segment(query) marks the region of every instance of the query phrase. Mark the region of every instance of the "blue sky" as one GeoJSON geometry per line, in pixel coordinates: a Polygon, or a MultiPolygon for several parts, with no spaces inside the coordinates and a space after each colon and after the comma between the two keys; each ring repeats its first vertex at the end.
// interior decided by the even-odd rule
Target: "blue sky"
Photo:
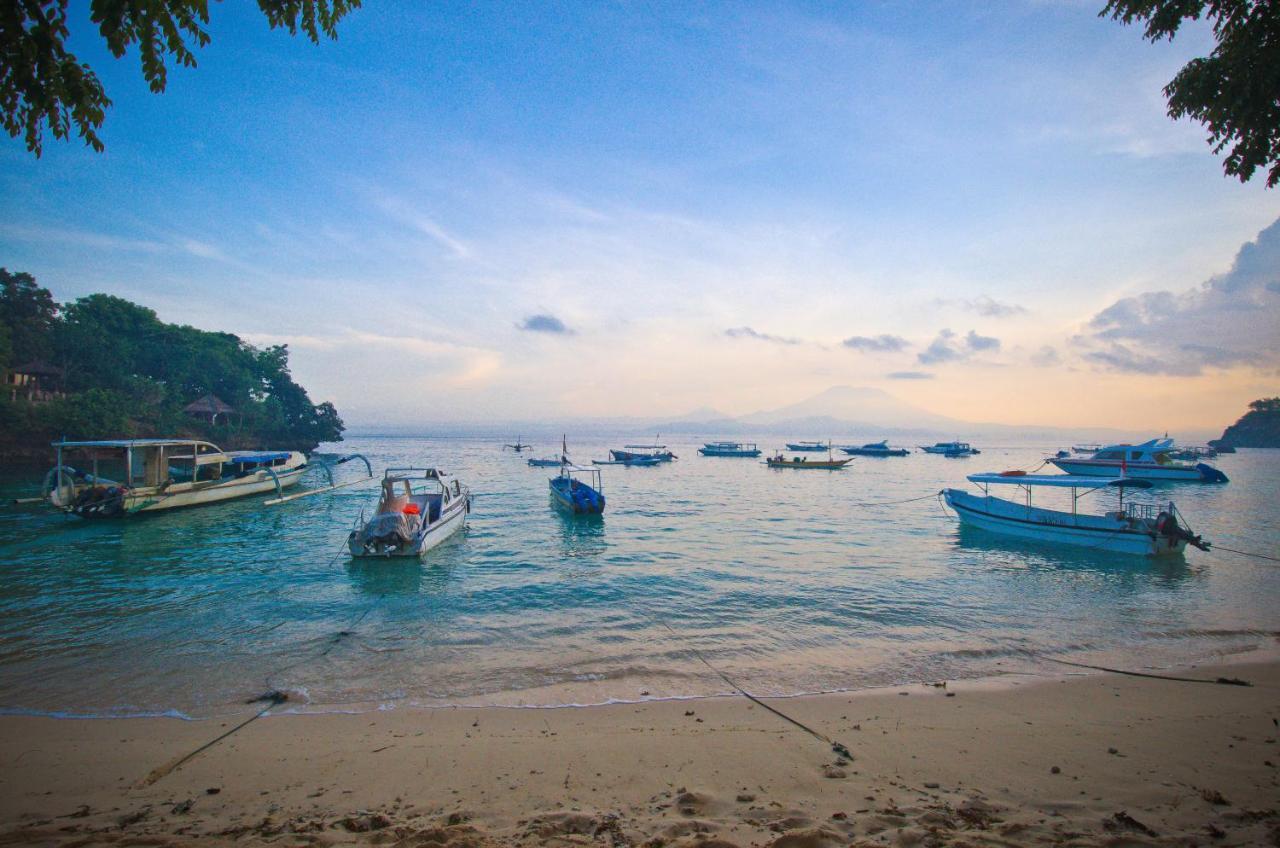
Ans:
{"type": "Polygon", "coordinates": [[[1165,351],[1159,325],[1118,355],[1093,318],[1123,300],[1162,290],[1194,299],[1203,283],[1230,270],[1238,251],[1280,216],[1280,194],[1224,178],[1197,125],[1169,121],[1160,90],[1181,64],[1211,47],[1203,27],[1153,46],[1137,30],[1097,18],[1094,3],[890,4],[441,4],[370,2],[342,23],[340,40],[317,46],[272,30],[248,4],[216,3],[197,70],[172,69],[166,94],[147,91],[135,56],[111,60],[77,8],[72,21],[74,50],[97,70],[114,102],[103,131],[107,153],[49,140],[39,161],[12,139],[0,145],[0,265],[32,272],[62,300],[103,290],[155,306],[163,318],[291,346],[295,372],[317,398],[333,399],[355,424],[581,415],[673,415],[705,405],[736,413],[791,403],[836,384],[879,386],[935,412],[978,420],[1174,427],[1232,421],[1249,398],[1276,391],[1279,313],[1266,278],[1252,285],[1248,330],[1204,343],[1203,365],[1165,351]],[[903,340],[893,351],[841,342],[884,335],[903,340]]]}

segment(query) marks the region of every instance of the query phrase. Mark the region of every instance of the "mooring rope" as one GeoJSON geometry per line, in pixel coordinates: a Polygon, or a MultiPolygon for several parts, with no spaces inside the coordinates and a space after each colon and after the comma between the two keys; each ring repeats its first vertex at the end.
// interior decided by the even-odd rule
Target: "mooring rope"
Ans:
{"type": "Polygon", "coordinates": [[[1243,556],[1250,557],[1273,562],[1280,562],[1280,557],[1244,551],[1222,546],[1215,543],[1209,542],[1210,552],[1220,551],[1224,551],[1243,556]]]}
{"type": "Polygon", "coordinates": [[[1130,676],[1181,682],[1252,687],[1253,683],[1237,678],[1218,677],[1214,679],[1206,678],[1195,678],[1148,673],[1076,662],[1053,657],[1029,650],[1024,650],[1023,653],[1041,660],[1079,668],[1083,668],[1130,676]]]}

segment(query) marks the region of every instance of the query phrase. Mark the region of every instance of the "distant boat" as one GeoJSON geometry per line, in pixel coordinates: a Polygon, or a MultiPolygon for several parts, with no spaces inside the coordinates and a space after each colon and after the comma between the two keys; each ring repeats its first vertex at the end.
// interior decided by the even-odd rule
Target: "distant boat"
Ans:
{"type": "Polygon", "coordinates": [[[1020,472],[970,474],[967,479],[982,488],[982,496],[951,488],[942,490],[943,498],[964,523],[990,531],[1043,543],[1049,546],[1069,545],[1116,552],[1156,556],[1180,554],[1188,544],[1209,551],[1209,544],[1179,524],[1177,509],[1172,502],[1165,507],[1124,502],[1124,489],[1129,488],[1151,488],[1151,482],[1126,478],[1112,480],[1074,475],[1031,475],[1020,472]],[[1080,490],[1086,495],[1104,488],[1115,488],[1119,494],[1119,508],[1099,516],[1077,513],[1080,490]],[[1035,508],[1029,501],[1034,487],[1062,487],[1071,489],[1072,512],[1035,508]],[[1015,502],[992,496],[988,487],[999,484],[1020,486],[1026,498],[1015,502]]]}
{"type": "MultiPolygon", "coordinates": [[[[593,460],[594,465],[607,465],[640,466],[642,467],[658,465],[667,460],[655,456],[631,454],[624,458],[609,460],[593,460]]],[[[610,451],[611,455],[616,452],[610,451]]]]}
{"type": "Polygon", "coordinates": [[[974,448],[968,442],[951,441],[953,442],[938,442],[931,446],[921,446],[921,450],[927,453],[958,456],[979,455],[980,451],[974,448]]]}
{"type": "Polygon", "coordinates": [[[705,445],[697,451],[704,456],[727,457],[757,457],[762,454],[755,443],[723,442],[712,442],[705,445]]]}
{"type": "Polygon", "coordinates": [[[887,445],[887,440],[875,443],[869,443],[859,446],[848,446],[840,448],[844,453],[854,456],[893,457],[901,457],[908,456],[910,452],[904,448],[892,448],[887,445]]]}
{"type": "Polygon", "coordinates": [[[657,462],[669,462],[678,458],[675,454],[661,445],[647,446],[628,445],[629,450],[609,450],[611,460],[622,462],[633,462],[643,460],[653,460],[657,462]],[[644,450],[635,450],[643,446],[644,450]]]}
{"type": "Polygon", "coordinates": [[[1160,482],[1174,481],[1223,483],[1228,482],[1227,476],[1218,469],[1203,463],[1191,464],[1174,461],[1170,455],[1175,452],[1172,438],[1151,439],[1139,445],[1118,444],[1105,447],[1088,458],[1051,458],[1047,460],[1069,474],[1116,478],[1123,477],[1160,482]]]}
{"type": "Polygon", "coordinates": [[[406,467],[386,469],[375,514],[367,521],[361,516],[348,538],[348,549],[353,557],[420,557],[462,528],[471,504],[470,490],[438,469],[406,467]]]}
{"type": "Polygon", "coordinates": [[[797,443],[786,443],[787,450],[798,452],[815,452],[828,451],[830,446],[829,442],[802,441],[797,443]]]}
{"type": "Polygon", "coordinates": [[[788,458],[780,454],[766,459],[766,464],[771,468],[819,469],[832,470],[837,470],[852,462],[852,458],[840,459],[830,458],[826,460],[803,457],[788,458]]]}
{"type": "Polygon", "coordinates": [[[525,450],[530,450],[533,446],[529,444],[522,443],[521,438],[518,436],[514,444],[503,444],[504,449],[510,449],[516,452],[521,452],[525,450]]]}
{"type": "Polygon", "coordinates": [[[1102,449],[1103,445],[1096,443],[1092,443],[1088,444],[1073,445],[1071,451],[1078,454],[1092,454],[1102,449]]]}
{"type": "Polygon", "coordinates": [[[562,459],[558,458],[531,458],[527,461],[529,466],[534,467],[556,467],[562,464],[562,459]]]}

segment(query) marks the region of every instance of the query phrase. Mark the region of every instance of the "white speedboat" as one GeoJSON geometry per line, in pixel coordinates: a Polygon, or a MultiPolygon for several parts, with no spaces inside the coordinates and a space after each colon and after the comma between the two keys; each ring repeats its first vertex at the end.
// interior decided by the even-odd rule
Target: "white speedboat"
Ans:
{"type": "Polygon", "coordinates": [[[1205,463],[1190,464],[1176,461],[1171,455],[1176,451],[1172,438],[1153,439],[1138,445],[1119,444],[1105,447],[1088,457],[1052,457],[1047,460],[1068,474],[1115,478],[1126,477],[1161,482],[1177,481],[1225,483],[1229,480],[1223,472],[1205,463]]]}
{"type": "Polygon", "coordinates": [[[444,541],[463,526],[466,515],[470,512],[471,494],[468,488],[438,469],[406,467],[386,469],[375,514],[366,522],[363,513],[348,537],[348,547],[352,557],[420,557],[444,541]]]}
{"type": "Polygon", "coordinates": [[[297,451],[224,451],[210,442],[187,439],[140,439],[132,440],[62,441],[53,443],[57,463],[45,478],[44,495],[55,508],[86,518],[112,518],[176,508],[208,504],[249,495],[280,491],[297,483],[309,466],[306,456],[297,451]]]}
{"type": "Polygon", "coordinates": [[[920,446],[921,450],[927,453],[940,454],[954,457],[959,456],[968,456],[980,454],[980,451],[974,448],[967,442],[954,441],[950,442],[938,442],[931,446],[920,446]]]}
{"type": "Polygon", "coordinates": [[[967,479],[979,486],[982,495],[949,488],[942,491],[947,504],[956,512],[962,522],[985,530],[1053,545],[1080,546],[1115,552],[1155,556],[1181,554],[1188,544],[1209,551],[1209,544],[1183,526],[1172,501],[1165,506],[1140,503],[1125,503],[1124,494],[1126,488],[1151,488],[1149,481],[1126,478],[1108,479],[1070,475],[1035,475],[1005,472],[968,475],[967,479]],[[1032,506],[1031,493],[1035,487],[1062,487],[1071,489],[1071,513],[1032,506]],[[1110,489],[1119,493],[1119,507],[1102,515],[1078,513],[1078,498],[1103,489],[1110,489]],[[1021,503],[992,496],[988,488],[993,485],[1012,485],[1020,487],[1024,496],[1021,503]]]}

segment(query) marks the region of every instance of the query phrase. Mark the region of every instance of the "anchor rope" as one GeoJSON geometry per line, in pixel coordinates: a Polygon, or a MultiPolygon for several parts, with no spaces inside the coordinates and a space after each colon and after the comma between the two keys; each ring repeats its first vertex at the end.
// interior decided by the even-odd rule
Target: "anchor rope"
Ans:
{"type": "Polygon", "coordinates": [[[1130,676],[1181,682],[1252,687],[1253,683],[1237,678],[1219,677],[1215,679],[1205,678],[1195,678],[1156,674],[1108,667],[1065,660],[1053,657],[1030,650],[1024,650],[1023,653],[1041,660],[1079,668],[1083,668],[1130,676]]]}

